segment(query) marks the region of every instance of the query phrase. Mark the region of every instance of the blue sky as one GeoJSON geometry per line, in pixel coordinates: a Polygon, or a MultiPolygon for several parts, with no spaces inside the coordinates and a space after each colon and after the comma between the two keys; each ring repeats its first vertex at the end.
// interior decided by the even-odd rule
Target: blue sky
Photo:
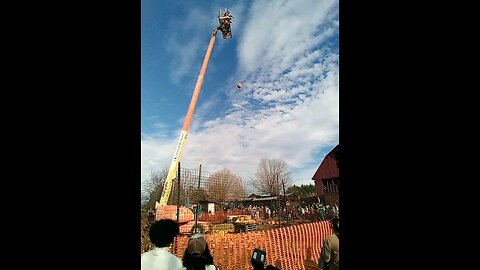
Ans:
{"type": "Polygon", "coordinates": [[[338,0],[255,1],[205,1],[141,0],[141,128],[142,138],[141,177],[142,181],[148,178],[151,171],[167,168],[170,164],[208,45],[213,28],[218,25],[218,9],[229,8],[234,17],[232,25],[233,38],[225,41],[219,31],[211,56],[190,128],[182,159],[182,168],[197,168],[202,163],[202,169],[213,172],[226,167],[248,182],[254,176],[260,158],[281,159],[286,161],[292,173],[292,179],[295,184],[313,184],[311,179],[323,158],[338,142],[339,108],[339,62],[338,33],[339,29],[338,0]],[[234,86],[239,82],[244,86],[239,90],[234,86]]]}

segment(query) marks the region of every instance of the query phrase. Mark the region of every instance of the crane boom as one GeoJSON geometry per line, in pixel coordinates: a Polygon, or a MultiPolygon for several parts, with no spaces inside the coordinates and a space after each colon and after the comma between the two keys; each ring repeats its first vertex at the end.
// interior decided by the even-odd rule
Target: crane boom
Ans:
{"type": "Polygon", "coordinates": [[[205,72],[207,68],[209,59],[214,45],[218,28],[214,28],[210,41],[202,66],[195,86],[194,91],[186,116],[184,123],[170,167],[163,187],[162,194],[160,199],[160,203],[156,203],[156,208],[159,206],[163,206],[167,205],[169,197],[171,192],[173,179],[176,177],[178,163],[181,159],[183,150],[188,136],[188,131],[198,98],[203,82],[205,72]]]}

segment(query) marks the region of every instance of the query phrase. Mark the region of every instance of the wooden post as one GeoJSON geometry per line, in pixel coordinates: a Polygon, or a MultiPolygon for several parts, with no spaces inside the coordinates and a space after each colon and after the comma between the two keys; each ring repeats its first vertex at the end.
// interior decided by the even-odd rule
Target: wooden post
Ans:
{"type": "Polygon", "coordinates": [[[179,223],[179,217],[180,199],[180,185],[181,171],[180,162],[178,162],[177,171],[177,183],[178,181],[177,187],[178,191],[177,202],[177,223],[179,223]]]}
{"type": "Polygon", "coordinates": [[[285,188],[284,179],[282,176],[282,182],[284,194],[284,202],[286,210],[286,214],[287,226],[289,225],[288,220],[288,210],[286,198],[286,193],[285,188]]]}
{"type": "MultiPolygon", "coordinates": [[[[281,206],[281,204],[279,200],[280,195],[280,191],[278,189],[277,200],[277,207],[278,207],[280,211],[279,210],[280,216],[278,226],[280,228],[283,221],[283,210],[281,206]]],[[[275,187],[276,190],[278,188],[279,180],[279,173],[277,172],[275,176],[276,176],[275,187]]]]}
{"type": "MultiPolygon", "coordinates": [[[[199,202],[200,201],[198,198],[197,203],[197,205],[195,211],[195,219],[194,232],[193,232],[194,234],[198,232],[197,227],[198,216],[199,202]]],[[[200,189],[201,173],[201,169],[202,165],[200,163],[199,171],[198,182],[197,191],[201,190],[200,189]]]]}
{"type": "MultiPolygon", "coordinates": [[[[177,185],[178,189],[177,204],[177,224],[179,224],[179,217],[180,199],[180,177],[181,171],[180,162],[178,162],[177,171],[177,180],[178,184],[177,185]]],[[[178,253],[177,252],[177,250],[179,238],[178,235],[175,239],[174,254],[178,253]]]]}

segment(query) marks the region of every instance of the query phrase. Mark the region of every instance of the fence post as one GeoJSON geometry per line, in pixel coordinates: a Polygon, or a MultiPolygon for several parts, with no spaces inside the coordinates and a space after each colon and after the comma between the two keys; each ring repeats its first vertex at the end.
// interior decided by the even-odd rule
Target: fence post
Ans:
{"type": "Polygon", "coordinates": [[[177,177],[177,183],[178,181],[177,188],[178,192],[177,201],[177,223],[179,223],[179,216],[180,198],[180,183],[181,171],[180,162],[178,162],[177,177]]]}

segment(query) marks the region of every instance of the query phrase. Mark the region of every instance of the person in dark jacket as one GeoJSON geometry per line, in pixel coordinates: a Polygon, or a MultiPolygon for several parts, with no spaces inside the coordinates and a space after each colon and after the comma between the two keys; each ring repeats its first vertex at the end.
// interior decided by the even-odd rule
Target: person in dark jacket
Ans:
{"type": "Polygon", "coordinates": [[[331,235],[324,239],[322,247],[320,256],[318,262],[318,266],[323,270],[339,270],[339,237],[338,239],[339,233],[339,218],[335,218],[331,220],[332,229],[334,233],[331,235]]]}
{"type": "Polygon", "coordinates": [[[189,270],[217,270],[213,262],[213,258],[208,247],[204,234],[196,234],[191,236],[188,242],[188,246],[186,249],[182,260],[183,262],[184,269],[189,270]]]}

